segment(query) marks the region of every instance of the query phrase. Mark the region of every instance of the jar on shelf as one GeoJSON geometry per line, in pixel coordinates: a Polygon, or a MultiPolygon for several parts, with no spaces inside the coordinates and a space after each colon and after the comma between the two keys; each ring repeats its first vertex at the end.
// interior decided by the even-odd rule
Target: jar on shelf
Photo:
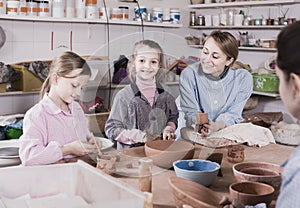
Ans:
{"type": "Polygon", "coordinates": [[[44,0],[38,2],[38,4],[39,11],[38,12],[38,16],[45,17],[49,17],[50,15],[49,1],[42,1],[44,0]]]}
{"type": "Polygon", "coordinates": [[[5,10],[5,0],[0,0],[0,14],[5,14],[6,13],[5,10]]]}
{"type": "Polygon", "coordinates": [[[75,16],[75,0],[67,0],[66,2],[66,6],[65,11],[67,19],[68,18],[74,18],[75,16]]]}
{"type": "Polygon", "coordinates": [[[191,11],[190,14],[190,26],[194,26],[197,25],[196,20],[196,12],[195,11],[191,11]]]}
{"type": "Polygon", "coordinates": [[[174,24],[179,24],[180,22],[180,10],[177,8],[171,8],[170,11],[170,22],[174,24]]]}
{"type": "Polygon", "coordinates": [[[163,22],[167,22],[166,23],[170,22],[170,9],[168,8],[164,8],[163,11],[163,22]]]}
{"type": "Polygon", "coordinates": [[[141,19],[145,21],[147,20],[147,8],[145,7],[139,6],[141,7],[136,7],[134,8],[135,18],[136,21],[141,21],[141,19]]]}
{"type": "Polygon", "coordinates": [[[63,0],[53,0],[52,5],[52,16],[56,18],[64,18],[65,16],[65,11],[64,13],[65,7],[65,1],[63,0]]]}
{"type": "Polygon", "coordinates": [[[86,0],[86,18],[89,19],[97,19],[99,18],[99,14],[97,4],[97,0],[86,0]]]}
{"type": "Polygon", "coordinates": [[[14,1],[8,0],[7,0],[6,5],[6,14],[11,15],[18,15],[18,11],[20,2],[18,1],[12,0],[14,1]]]}
{"type": "Polygon", "coordinates": [[[121,9],[122,17],[123,20],[128,20],[129,18],[129,7],[125,6],[120,6],[117,8],[121,9]]]}
{"type": "Polygon", "coordinates": [[[153,8],[152,11],[152,21],[157,23],[161,23],[163,18],[163,9],[161,8],[153,8]]]}
{"type": "Polygon", "coordinates": [[[75,14],[76,18],[85,18],[86,2],[85,0],[75,0],[75,14]]]}
{"type": "Polygon", "coordinates": [[[114,20],[122,20],[123,18],[122,10],[119,8],[112,8],[111,13],[111,19],[114,20]]]}
{"type": "Polygon", "coordinates": [[[19,15],[21,15],[26,16],[27,14],[27,5],[26,1],[20,1],[19,10],[19,15]]]}

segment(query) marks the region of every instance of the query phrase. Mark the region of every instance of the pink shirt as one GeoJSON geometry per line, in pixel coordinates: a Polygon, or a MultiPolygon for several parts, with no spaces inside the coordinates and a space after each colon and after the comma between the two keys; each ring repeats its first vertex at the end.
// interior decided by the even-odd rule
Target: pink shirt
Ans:
{"type": "MultiPolygon", "coordinates": [[[[70,113],[62,111],[46,94],[43,99],[37,104],[27,111],[24,118],[23,125],[23,134],[20,138],[20,145],[19,154],[23,165],[35,165],[50,164],[56,162],[61,159],[63,159],[63,154],[61,148],[61,146],[76,140],[86,140],[91,137],[88,127],[87,120],[80,105],[76,102],[74,102],[69,105],[70,113]]],[[[74,155],[67,155],[66,158],[74,157],[74,155]]]]}

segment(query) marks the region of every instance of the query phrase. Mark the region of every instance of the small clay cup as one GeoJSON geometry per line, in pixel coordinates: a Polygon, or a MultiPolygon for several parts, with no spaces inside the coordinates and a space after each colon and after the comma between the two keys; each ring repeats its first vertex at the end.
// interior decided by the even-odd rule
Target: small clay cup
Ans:
{"type": "Polygon", "coordinates": [[[203,130],[207,132],[208,130],[204,125],[204,124],[208,124],[209,122],[208,117],[208,113],[197,112],[196,114],[196,118],[195,131],[201,134],[202,130],[203,130]]]}
{"type": "Polygon", "coordinates": [[[236,163],[243,162],[245,157],[244,152],[244,147],[241,145],[231,145],[227,147],[228,151],[227,156],[227,160],[232,163],[236,163]]]}
{"type": "Polygon", "coordinates": [[[252,205],[252,206],[256,205],[260,203],[266,203],[267,207],[270,204],[273,199],[274,192],[274,188],[270,185],[262,183],[256,182],[252,182],[246,181],[248,182],[240,182],[231,184],[229,188],[231,199],[236,200],[241,204],[245,206],[248,205],[252,205]]]}

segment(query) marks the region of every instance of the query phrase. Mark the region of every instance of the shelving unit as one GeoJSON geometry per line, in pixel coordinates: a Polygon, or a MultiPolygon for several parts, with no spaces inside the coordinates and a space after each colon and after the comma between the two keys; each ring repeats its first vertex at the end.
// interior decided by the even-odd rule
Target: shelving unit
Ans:
{"type": "Polygon", "coordinates": [[[197,29],[217,29],[215,28],[222,29],[254,29],[263,30],[268,29],[272,30],[277,29],[279,30],[285,27],[285,25],[271,25],[259,26],[255,25],[243,26],[235,26],[231,25],[233,26],[217,26],[219,27],[213,26],[189,26],[190,28],[197,29]]]}
{"type": "Polygon", "coordinates": [[[199,4],[189,5],[189,8],[192,9],[212,8],[225,7],[238,7],[261,6],[280,5],[286,5],[291,4],[300,3],[300,0],[281,0],[259,1],[255,1],[251,0],[253,1],[247,1],[233,2],[217,3],[203,4],[199,4]]]}
{"type": "MultiPolygon", "coordinates": [[[[40,17],[36,16],[34,17],[17,15],[13,16],[14,15],[7,15],[3,14],[5,15],[0,15],[0,20],[5,20],[22,21],[43,22],[54,22],[69,23],[73,23],[94,24],[107,24],[107,20],[95,19],[89,19],[69,18],[62,18],[44,17],[40,17]]],[[[158,27],[179,28],[184,26],[182,24],[164,23],[144,22],[143,23],[144,26],[157,27],[158,27]]],[[[109,20],[108,23],[111,24],[120,25],[124,25],[141,26],[141,21],[125,20],[109,20]]]]}
{"type": "MultiPolygon", "coordinates": [[[[241,46],[240,45],[239,50],[246,51],[254,51],[269,52],[276,52],[276,48],[271,48],[255,47],[247,47],[241,46]]],[[[195,48],[200,48],[200,49],[204,46],[200,45],[189,45],[190,47],[195,48]]]]}

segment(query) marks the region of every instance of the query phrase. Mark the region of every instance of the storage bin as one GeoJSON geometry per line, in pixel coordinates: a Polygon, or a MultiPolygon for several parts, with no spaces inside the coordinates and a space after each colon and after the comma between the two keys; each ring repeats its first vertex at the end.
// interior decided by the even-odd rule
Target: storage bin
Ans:
{"type": "MultiPolygon", "coordinates": [[[[1,168],[0,177],[0,181],[1,187],[0,192],[0,196],[13,199],[21,196],[28,195],[33,199],[42,199],[42,197],[54,197],[60,194],[64,194],[70,197],[79,196],[92,207],[128,207],[137,208],[146,207],[145,204],[147,201],[146,195],[140,191],[131,187],[111,176],[106,174],[92,166],[82,161],[78,161],[77,163],[70,163],[50,165],[30,166],[20,166],[1,168]]],[[[44,204],[44,206],[50,207],[49,204],[44,204]]],[[[62,203],[60,207],[65,207],[62,203]]]]}
{"type": "Polygon", "coordinates": [[[279,92],[279,79],[277,75],[275,74],[262,74],[254,73],[252,74],[253,78],[253,87],[254,91],[268,92],[272,92],[276,93],[279,92]]]}
{"type": "Polygon", "coordinates": [[[22,76],[21,80],[17,81],[12,83],[12,89],[15,90],[20,90],[26,92],[34,91],[38,91],[40,90],[43,83],[43,80],[42,80],[27,69],[28,68],[24,66],[19,64],[12,64],[11,66],[16,70],[21,72],[21,76],[22,76]]]}
{"type": "Polygon", "coordinates": [[[104,113],[87,114],[85,114],[88,121],[89,130],[95,134],[103,134],[104,132],[105,124],[109,116],[109,112],[102,112],[104,113]]]}

